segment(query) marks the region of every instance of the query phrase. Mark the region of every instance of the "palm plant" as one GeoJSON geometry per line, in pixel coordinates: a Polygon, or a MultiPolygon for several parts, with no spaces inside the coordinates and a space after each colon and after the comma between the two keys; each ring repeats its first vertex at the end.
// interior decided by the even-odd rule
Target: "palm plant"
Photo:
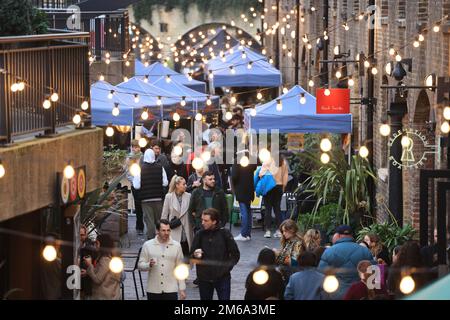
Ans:
{"type": "Polygon", "coordinates": [[[316,214],[320,206],[330,203],[338,203],[338,209],[337,216],[342,216],[343,224],[350,224],[350,218],[353,216],[359,216],[359,218],[369,213],[371,208],[370,197],[367,183],[369,178],[375,180],[377,179],[368,161],[358,156],[352,156],[349,164],[342,150],[334,150],[331,155],[331,160],[327,165],[321,164],[317,156],[310,153],[305,153],[304,156],[316,162],[319,168],[311,173],[310,177],[305,181],[306,187],[305,192],[309,194],[309,197],[315,197],[317,201],[311,214],[316,214]]]}

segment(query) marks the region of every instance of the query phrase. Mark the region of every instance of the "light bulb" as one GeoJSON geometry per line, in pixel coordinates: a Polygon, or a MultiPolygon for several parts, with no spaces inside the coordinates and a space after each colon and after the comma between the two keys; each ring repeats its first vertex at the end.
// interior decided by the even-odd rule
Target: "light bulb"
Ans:
{"type": "Polygon", "coordinates": [[[338,290],[339,286],[339,282],[335,275],[329,275],[327,276],[326,276],[323,282],[323,286],[324,290],[328,293],[332,293],[338,290]]]}
{"type": "Polygon", "coordinates": [[[81,105],[81,109],[85,111],[88,110],[89,106],[89,105],[88,101],[83,101],[81,105]]]}
{"type": "Polygon", "coordinates": [[[392,73],[392,66],[390,62],[386,64],[385,69],[386,74],[390,76],[392,73]]]}
{"type": "Polygon", "coordinates": [[[419,34],[418,39],[421,43],[422,42],[426,39],[425,38],[423,35],[424,34],[419,34]]]}
{"type": "Polygon", "coordinates": [[[114,134],[114,129],[110,126],[108,126],[106,130],[106,132],[105,132],[108,137],[112,137],[114,134]]]}
{"type": "Polygon", "coordinates": [[[403,136],[401,140],[401,143],[402,147],[407,148],[411,145],[411,138],[407,136],[403,136]]]}
{"type": "Polygon", "coordinates": [[[177,266],[176,266],[174,270],[174,275],[176,279],[182,281],[186,280],[189,276],[189,266],[185,264],[181,264],[177,266]]]}
{"type": "Polygon", "coordinates": [[[365,68],[369,68],[371,64],[370,63],[368,60],[365,60],[364,63],[365,68]]]}
{"type": "Polygon", "coordinates": [[[209,151],[205,151],[200,155],[202,156],[200,156],[202,160],[206,163],[207,162],[211,159],[211,152],[209,151]]]}
{"type": "Polygon", "coordinates": [[[259,158],[262,164],[263,163],[269,161],[271,159],[271,155],[269,151],[265,148],[264,148],[260,150],[259,154],[259,158]]]}
{"type": "Polygon", "coordinates": [[[279,100],[277,101],[276,110],[278,111],[282,111],[282,106],[283,108],[281,100],[279,100]]]}
{"type": "Polygon", "coordinates": [[[249,62],[247,66],[247,67],[249,70],[253,68],[252,67],[253,63],[251,62],[249,62]]]}
{"type": "Polygon", "coordinates": [[[157,101],[157,105],[160,106],[162,105],[162,102],[161,97],[158,97],[157,101]]]}
{"type": "Polygon", "coordinates": [[[255,117],[257,114],[256,108],[252,108],[250,111],[250,115],[253,117],[255,117]]]}
{"type": "Polygon", "coordinates": [[[258,285],[264,285],[269,280],[269,276],[267,272],[268,271],[263,270],[259,270],[259,271],[254,272],[253,277],[253,281],[258,285]]]}
{"type": "Polygon", "coordinates": [[[25,88],[25,82],[23,81],[21,81],[17,83],[18,87],[18,91],[23,91],[25,88]]]}
{"type": "Polygon", "coordinates": [[[433,31],[436,33],[440,31],[440,27],[437,23],[433,28],[433,31]]]}
{"type": "Polygon", "coordinates": [[[339,71],[337,71],[336,74],[336,78],[339,79],[342,77],[342,73],[339,71]]]}
{"type": "Polygon", "coordinates": [[[417,40],[416,39],[413,43],[413,45],[416,49],[417,48],[420,46],[420,42],[417,40]]]}
{"type": "Polygon", "coordinates": [[[396,54],[396,50],[394,48],[390,48],[389,50],[389,54],[392,56],[394,56],[396,54]]]}
{"type": "Polygon", "coordinates": [[[170,75],[167,75],[166,78],[166,82],[169,83],[171,82],[171,78],[170,75]]]}
{"type": "Polygon", "coordinates": [[[146,138],[143,137],[139,139],[138,142],[138,143],[141,148],[145,148],[147,146],[147,142],[146,138]]]}
{"type": "Polygon", "coordinates": [[[287,94],[289,91],[287,87],[284,87],[283,90],[283,94],[287,94]]]}
{"type": "Polygon", "coordinates": [[[58,94],[55,92],[51,95],[51,96],[50,98],[52,102],[57,102],[59,98],[58,94]]]}
{"type": "Polygon", "coordinates": [[[235,68],[232,66],[230,68],[230,72],[231,74],[235,74],[236,72],[235,68]]]}
{"type": "Polygon", "coordinates": [[[442,123],[441,128],[440,128],[442,133],[447,134],[450,132],[450,125],[448,121],[446,121],[442,123]]]}
{"type": "Polygon", "coordinates": [[[113,257],[110,262],[109,264],[109,268],[112,272],[117,274],[122,272],[124,267],[123,262],[119,257],[113,257]]]}
{"type": "Polygon", "coordinates": [[[140,175],[141,171],[141,168],[138,163],[134,163],[130,166],[129,170],[130,174],[134,177],[140,175]]]}
{"type": "Polygon", "coordinates": [[[395,58],[397,62],[401,62],[402,60],[402,58],[400,54],[397,54],[395,57],[395,58]]]}
{"type": "Polygon", "coordinates": [[[330,161],[331,160],[329,155],[326,153],[322,153],[320,159],[320,161],[324,164],[328,164],[330,161]]]}
{"type": "Polygon", "coordinates": [[[195,116],[195,120],[198,121],[202,121],[203,117],[201,113],[197,113],[195,116]]]}
{"type": "Polygon", "coordinates": [[[106,59],[105,62],[106,64],[110,64],[111,60],[110,59],[106,59]]]}
{"type": "Polygon", "coordinates": [[[104,81],[105,79],[106,78],[102,75],[100,75],[99,78],[100,81],[104,81]]]}
{"type": "Polygon", "coordinates": [[[204,167],[204,163],[202,159],[198,157],[195,157],[192,162],[192,165],[194,169],[199,170],[204,167]]]}
{"type": "Polygon", "coordinates": [[[114,92],[112,89],[108,95],[108,99],[112,99],[113,97],[114,92]]]}
{"type": "Polygon", "coordinates": [[[72,165],[67,165],[64,169],[63,174],[64,172],[64,177],[68,179],[72,179],[74,177],[75,173],[75,171],[72,165]]]}
{"type": "Polygon", "coordinates": [[[231,96],[231,101],[230,101],[233,105],[237,103],[237,99],[234,95],[232,98],[231,96]]]}
{"type": "Polygon", "coordinates": [[[228,119],[228,121],[232,119],[233,116],[231,112],[227,111],[229,112],[226,112],[225,117],[227,121],[228,119]]]}
{"type": "Polygon", "coordinates": [[[258,100],[262,100],[263,96],[261,92],[258,92],[257,94],[257,98],[258,100]]]}
{"type": "Polygon", "coordinates": [[[116,106],[115,106],[112,111],[112,115],[116,117],[120,114],[120,111],[118,107],[116,106]]]}
{"type": "Polygon", "coordinates": [[[320,145],[320,149],[324,152],[328,152],[332,149],[332,145],[331,141],[327,138],[325,138],[321,140],[320,145]]]}
{"type": "Polygon", "coordinates": [[[212,71],[210,69],[209,74],[209,79],[211,79],[211,81],[214,77],[214,75],[212,71]]]}
{"type": "Polygon", "coordinates": [[[381,135],[386,137],[390,135],[391,131],[391,128],[389,124],[384,124],[380,126],[380,133],[381,135]]]}
{"type": "Polygon", "coordinates": [[[353,87],[355,83],[353,79],[350,77],[348,80],[348,85],[349,87],[353,87]]]}
{"type": "Polygon", "coordinates": [[[300,104],[304,105],[305,103],[306,105],[306,98],[304,94],[302,94],[300,98],[300,104]]]}
{"type": "Polygon", "coordinates": [[[57,256],[57,253],[55,247],[52,245],[46,245],[44,249],[42,254],[43,254],[44,259],[48,261],[49,262],[51,262],[55,260],[57,256]]]}
{"type": "Polygon", "coordinates": [[[443,115],[446,120],[450,120],[450,107],[445,107],[443,111],[443,115]]]}
{"type": "Polygon", "coordinates": [[[51,103],[50,100],[46,99],[47,100],[44,100],[43,104],[43,108],[45,109],[49,109],[51,107],[51,103]]]}
{"type": "Polygon", "coordinates": [[[187,98],[183,97],[182,98],[182,99],[180,103],[180,104],[182,107],[186,106],[186,100],[185,99],[187,98]]]}
{"type": "Polygon", "coordinates": [[[409,294],[414,291],[415,287],[415,283],[412,277],[410,276],[406,276],[402,278],[402,279],[399,286],[400,291],[404,294],[409,294]]]}
{"type": "Polygon", "coordinates": [[[126,61],[125,64],[125,66],[129,67],[130,66],[130,62],[128,61],[126,61]]]}
{"type": "Polygon", "coordinates": [[[240,165],[243,167],[247,167],[249,164],[249,158],[247,156],[243,156],[240,160],[240,165]]]}
{"type": "Polygon", "coordinates": [[[142,120],[147,120],[149,117],[148,110],[147,112],[146,110],[142,112],[141,117],[142,120]]]}
{"type": "Polygon", "coordinates": [[[181,156],[183,152],[183,150],[181,146],[178,145],[174,147],[173,151],[176,156],[181,156]]]}
{"type": "Polygon", "coordinates": [[[13,92],[17,92],[19,89],[19,87],[17,83],[15,83],[11,85],[11,91],[13,92]]]}
{"type": "Polygon", "coordinates": [[[180,121],[180,116],[176,111],[173,115],[173,120],[176,122],[180,121]]]}
{"type": "Polygon", "coordinates": [[[3,178],[5,175],[6,171],[2,163],[0,161],[0,178],[3,178]]]}
{"type": "Polygon", "coordinates": [[[208,97],[206,101],[207,106],[211,106],[212,104],[212,100],[208,97]]]}
{"type": "Polygon", "coordinates": [[[331,93],[330,89],[326,88],[328,89],[325,89],[324,94],[326,96],[330,96],[331,94],[331,93]]]}
{"type": "Polygon", "coordinates": [[[79,114],[75,114],[77,115],[74,115],[73,119],[72,119],[74,124],[78,125],[79,123],[80,125],[81,120],[81,116],[79,114]]]}
{"type": "Polygon", "coordinates": [[[378,73],[378,69],[375,67],[373,67],[371,71],[373,75],[377,75],[378,73]]]}
{"type": "Polygon", "coordinates": [[[139,96],[140,95],[136,94],[134,96],[134,101],[135,103],[139,103],[140,99],[139,100],[139,96]]]}
{"type": "Polygon", "coordinates": [[[314,87],[314,85],[315,85],[313,80],[309,80],[308,85],[310,87],[314,87]]]}
{"type": "Polygon", "coordinates": [[[362,146],[359,150],[359,156],[363,158],[367,158],[369,154],[369,151],[367,147],[366,146],[362,146]]]}

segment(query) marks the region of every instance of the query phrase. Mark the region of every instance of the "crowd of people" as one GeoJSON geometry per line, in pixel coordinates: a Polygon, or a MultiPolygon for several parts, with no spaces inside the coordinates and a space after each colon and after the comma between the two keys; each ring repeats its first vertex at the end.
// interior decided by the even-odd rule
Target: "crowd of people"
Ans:
{"type": "MultiPolygon", "coordinates": [[[[136,218],[136,231],[142,236],[145,229],[147,239],[141,250],[138,265],[139,270],[148,272],[147,296],[149,300],[174,300],[186,298],[186,280],[176,278],[173,271],[178,265],[185,263],[196,270],[197,277],[192,284],[198,286],[201,300],[211,300],[215,290],[220,300],[229,300],[231,296],[231,271],[240,259],[240,251],[236,241],[246,242],[252,240],[252,225],[253,217],[250,205],[256,195],[263,198],[265,210],[263,222],[265,238],[275,237],[280,239],[280,248],[263,248],[259,254],[256,268],[249,274],[245,283],[245,299],[321,300],[326,299],[346,300],[399,298],[403,296],[400,284],[405,275],[413,277],[416,291],[437,277],[432,268],[436,266],[434,246],[422,248],[414,241],[409,241],[390,252],[383,244],[378,234],[367,234],[359,244],[355,240],[355,234],[350,226],[344,225],[337,227],[329,245],[318,230],[311,229],[301,234],[296,221],[282,218],[280,202],[288,181],[288,162],[282,157],[278,165],[272,158],[258,165],[242,166],[236,162],[228,168],[225,175],[217,167],[205,166],[194,170],[186,167],[181,172],[162,151],[160,143],[156,142],[142,153],[136,142],[132,143],[132,151],[127,161],[127,168],[133,163],[141,163],[139,174],[127,176],[132,188],[136,218]],[[241,220],[241,232],[235,238],[225,226],[231,221],[226,195],[230,189],[239,205],[241,220]],[[331,274],[339,284],[333,289],[327,289],[326,281],[331,274]],[[260,280],[261,271],[267,276],[264,282],[260,280]],[[229,189],[223,188],[229,182],[229,189]]],[[[99,236],[96,242],[89,245],[84,226],[80,232],[82,250],[93,250],[89,254],[81,253],[84,296],[93,299],[119,299],[121,277],[108,269],[113,248],[110,238],[106,235],[99,236]],[[92,255],[97,257],[93,262],[92,255]]]]}

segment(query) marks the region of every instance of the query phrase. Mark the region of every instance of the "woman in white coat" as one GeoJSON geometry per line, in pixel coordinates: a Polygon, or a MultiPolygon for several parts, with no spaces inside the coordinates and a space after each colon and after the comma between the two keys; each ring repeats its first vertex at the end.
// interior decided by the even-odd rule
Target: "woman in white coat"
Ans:
{"type": "Polygon", "coordinates": [[[191,194],[186,192],[186,182],[183,177],[175,175],[172,179],[169,188],[169,192],[165,198],[161,219],[165,219],[171,222],[171,236],[173,240],[178,241],[181,245],[183,250],[183,254],[187,256],[193,240],[193,227],[191,219],[188,213],[188,210],[191,194]]]}

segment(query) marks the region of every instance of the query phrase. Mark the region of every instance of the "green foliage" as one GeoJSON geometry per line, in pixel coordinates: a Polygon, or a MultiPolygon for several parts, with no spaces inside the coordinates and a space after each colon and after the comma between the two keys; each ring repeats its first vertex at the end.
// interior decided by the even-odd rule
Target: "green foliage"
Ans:
{"type": "Polygon", "coordinates": [[[317,213],[315,214],[312,213],[300,214],[298,218],[298,223],[300,231],[304,233],[309,229],[313,228],[320,229],[325,232],[328,236],[332,235],[336,227],[336,226],[340,225],[341,219],[338,215],[339,211],[338,204],[334,203],[330,203],[319,208],[317,213]]]}
{"type": "Polygon", "coordinates": [[[237,14],[247,10],[251,7],[255,7],[256,11],[261,9],[261,3],[257,0],[141,0],[141,1],[133,5],[135,18],[139,22],[142,18],[147,20],[153,25],[152,16],[152,12],[155,6],[163,6],[167,12],[171,11],[176,8],[180,8],[186,17],[190,6],[196,4],[200,12],[205,15],[209,14],[214,18],[222,16],[224,11],[231,11],[237,14]]]}
{"type": "Polygon", "coordinates": [[[2,0],[0,3],[0,36],[6,36],[27,35],[47,33],[48,25],[47,17],[45,13],[33,7],[30,0],[2,0]]]}
{"type": "MultiPolygon", "coordinates": [[[[315,162],[319,169],[313,171],[305,183],[306,185],[306,192],[318,199],[312,213],[316,214],[319,207],[330,202],[339,204],[338,209],[343,210],[342,219],[342,223],[349,224],[352,216],[359,216],[358,220],[370,211],[371,206],[367,183],[369,178],[376,180],[376,177],[368,161],[356,155],[351,158],[351,162],[349,165],[342,150],[333,150],[330,156],[332,161],[325,165],[321,164],[318,156],[320,152],[315,155],[308,152],[303,156],[315,162]]],[[[340,211],[336,213],[340,216],[340,211]]]]}
{"type": "Polygon", "coordinates": [[[362,241],[365,235],[372,233],[377,234],[380,238],[381,242],[392,252],[396,246],[401,245],[410,240],[413,240],[415,236],[417,231],[409,224],[401,227],[395,221],[391,222],[376,223],[371,225],[367,227],[362,228],[358,233],[357,241],[362,241]]]}
{"type": "Polygon", "coordinates": [[[121,150],[114,147],[116,146],[111,146],[109,147],[105,147],[103,155],[103,174],[106,181],[111,180],[118,172],[122,171],[125,164],[125,161],[128,154],[126,150],[121,150]]]}

